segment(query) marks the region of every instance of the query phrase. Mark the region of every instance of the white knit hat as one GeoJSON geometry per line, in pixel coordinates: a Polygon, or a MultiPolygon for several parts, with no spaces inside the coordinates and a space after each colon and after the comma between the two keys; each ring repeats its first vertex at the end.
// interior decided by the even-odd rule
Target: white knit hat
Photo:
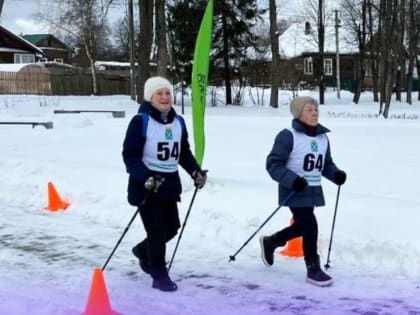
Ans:
{"type": "Polygon", "coordinates": [[[144,89],[144,100],[148,101],[150,102],[153,95],[156,91],[160,89],[165,88],[169,89],[171,94],[171,97],[173,97],[173,87],[171,83],[165,78],[158,76],[153,76],[155,77],[151,77],[145,82],[144,89]]]}
{"type": "Polygon", "coordinates": [[[318,107],[318,103],[314,98],[306,96],[301,96],[303,97],[297,97],[293,99],[290,105],[290,110],[294,118],[295,118],[299,119],[303,111],[304,106],[307,104],[312,104],[318,107]]]}

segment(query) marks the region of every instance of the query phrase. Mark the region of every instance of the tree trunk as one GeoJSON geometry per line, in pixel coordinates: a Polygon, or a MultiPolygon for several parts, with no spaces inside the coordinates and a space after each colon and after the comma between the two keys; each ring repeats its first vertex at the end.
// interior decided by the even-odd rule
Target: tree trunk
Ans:
{"type": "Polygon", "coordinates": [[[409,24],[408,31],[408,60],[407,83],[407,89],[406,102],[412,105],[412,91],[413,85],[412,87],[414,69],[416,56],[416,47],[417,43],[416,32],[415,13],[415,9],[414,0],[409,0],[409,15],[408,22],[409,20],[408,26],[409,24]]]}
{"type": "MultiPolygon", "coordinates": [[[[372,5],[371,0],[368,0],[367,6],[368,10],[369,20],[368,27],[370,42],[369,50],[370,54],[370,58],[369,59],[372,77],[372,83],[374,103],[379,101],[378,91],[379,93],[379,79],[377,63],[377,58],[374,56],[379,56],[379,52],[377,48],[379,46],[374,38],[374,33],[373,29],[374,25],[372,11],[372,5]]],[[[378,39],[380,36],[380,32],[378,29],[378,39]]]]}
{"type": "Polygon", "coordinates": [[[417,67],[417,71],[419,83],[418,96],[418,100],[420,100],[420,60],[418,57],[417,59],[417,63],[416,61],[417,67]]]}
{"type": "Polygon", "coordinates": [[[396,72],[395,85],[396,100],[400,102],[401,102],[401,82],[402,80],[401,67],[399,66],[396,72]]]}
{"type": "Polygon", "coordinates": [[[0,0],[0,18],[1,16],[1,15],[4,3],[4,0],[0,0]]]}
{"type": "Polygon", "coordinates": [[[384,118],[388,118],[389,110],[391,103],[392,89],[397,70],[397,61],[399,57],[400,45],[401,45],[398,21],[397,14],[398,16],[398,0],[385,0],[386,4],[385,15],[385,31],[383,34],[383,41],[385,44],[382,51],[384,58],[385,67],[384,68],[384,79],[383,83],[385,108],[383,114],[384,118]]]}
{"type": "Polygon", "coordinates": [[[396,100],[401,102],[401,93],[402,77],[405,72],[406,53],[404,50],[404,41],[406,18],[406,0],[400,0],[400,6],[395,8],[396,12],[395,14],[399,14],[399,19],[397,23],[398,30],[396,33],[398,40],[396,44],[399,45],[395,47],[396,55],[396,60],[398,60],[398,66],[396,70],[395,88],[396,90],[396,100]]]}
{"type": "Polygon", "coordinates": [[[93,95],[97,95],[98,94],[97,81],[95,63],[95,61],[90,51],[89,44],[85,43],[85,46],[86,54],[89,60],[90,64],[92,79],[92,91],[93,95]]]}
{"type": "Polygon", "coordinates": [[[157,74],[167,78],[167,67],[169,63],[169,59],[168,55],[166,35],[167,31],[166,30],[166,20],[165,16],[166,8],[166,0],[155,0],[156,24],[156,40],[158,52],[157,69],[157,74]]]}
{"type": "Polygon", "coordinates": [[[392,28],[392,0],[385,0],[380,3],[380,50],[380,64],[381,72],[380,87],[381,91],[380,96],[380,103],[379,114],[383,114],[386,119],[387,115],[387,111],[386,106],[389,109],[392,91],[392,60],[391,51],[392,47],[391,42],[395,39],[394,34],[392,28]]]}
{"type": "Polygon", "coordinates": [[[270,38],[271,42],[272,62],[272,72],[270,104],[273,108],[278,108],[278,93],[280,82],[280,74],[279,67],[280,63],[279,48],[279,35],[277,27],[277,9],[275,0],[270,0],[269,3],[270,25],[270,38]]]}
{"type": "Polygon", "coordinates": [[[388,118],[392,95],[392,88],[393,82],[394,72],[392,68],[392,61],[389,61],[389,68],[390,68],[386,75],[385,82],[385,98],[384,100],[385,104],[383,114],[384,118],[388,118]]]}
{"type": "Polygon", "coordinates": [[[227,21],[225,12],[223,12],[222,15],[223,40],[223,48],[224,70],[224,77],[226,93],[226,105],[232,104],[231,83],[230,71],[229,58],[228,51],[229,53],[228,40],[227,21]]]}
{"type": "Polygon", "coordinates": [[[130,72],[130,95],[132,100],[136,100],[135,79],[135,60],[134,62],[135,55],[134,51],[135,43],[134,29],[133,4],[133,0],[128,0],[128,10],[127,14],[128,24],[128,34],[129,50],[130,72]]]}
{"type": "Polygon", "coordinates": [[[356,87],[353,102],[358,104],[363,88],[364,84],[365,76],[365,70],[366,48],[367,22],[367,13],[366,15],[367,7],[367,2],[368,1],[364,0],[362,4],[362,14],[361,29],[359,24],[357,32],[359,50],[359,54],[357,59],[358,61],[358,65],[356,65],[356,69],[358,69],[357,73],[358,75],[356,81],[356,87]]]}
{"type": "Polygon", "coordinates": [[[362,77],[361,72],[364,71],[360,69],[360,58],[361,60],[360,52],[359,54],[356,58],[357,61],[355,65],[355,85],[354,89],[353,102],[356,104],[358,104],[361,94],[362,88],[362,77]]]}
{"type": "Polygon", "coordinates": [[[140,25],[139,40],[140,46],[138,50],[138,66],[137,86],[136,84],[137,92],[137,102],[140,103],[144,100],[144,84],[148,77],[150,77],[150,57],[152,45],[153,29],[153,0],[139,0],[140,21],[140,25]]]}
{"type": "Polygon", "coordinates": [[[91,73],[92,77],[92,91],[93,95],[97,95],[98,93],[97,81],[95,65],[94,51],[92,22],[93,12],[93,8],[94,4],[92,0],[84,2],[84,14],[82,18],[83,35],[84,41],[85,52],[89,60],[91,73]]]}

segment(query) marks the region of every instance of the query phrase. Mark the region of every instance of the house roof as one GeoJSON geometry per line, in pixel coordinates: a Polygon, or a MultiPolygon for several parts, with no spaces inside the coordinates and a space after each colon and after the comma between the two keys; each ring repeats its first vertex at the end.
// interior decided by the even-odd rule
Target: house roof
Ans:
{"type": "MultiPolygon", "coordinates": [[[[307,53],[318,53],[317,28],[313,26],[309,34],[305,34],[305,22],[299,22],[297,23],[293,23],[283,34],[279,36],[279,52],[281,57],[288,58],[292,58],[307,53]]],[[[325,25],[325,36],[324,53],[336,53],[336,46],[335,29],[333,25],[325,25]]],[[[347,41],[341,29],[340,28],[339,45],[339,50],[340,54],[344,54],[357,53],[358,51],[356,43],[351,43],[347,41]]]]}
{"type": "Polygon", "coordinates": [[[59,42],[63,47],[67,47],[67,48],[69,47],[55,36],[51,34],[26,34],[21,36],[23,37],[23,38],[32,43],[35,45],[39,46],[41,45],[43,40],[47,39],[52,38],[57,42],[59,42]]]}
{"type": "Polygon", "coordinates": [[[39,48],[30,42],[23,38],[15,34],[4,27],[0,25],[0,32],[6,33],[9,36],[13,38],[22,43],[22,45],[28,48],[29,50],[39,52],[37,53],[43,54],[43,53],[42,49],[39,48]]]}
{"type": "Polygon", "coordinates": [[[25,35],[22,35],[23,38],[32,43],[35,45],[36,45],[44,39],[45,39],[53,35],[47,34],[29,34],[25,35]]]}
{"type": "MultiPolygon", "coordinates": [[[[309,34],[305,34],[305,22],[293,22],[279,37],[279,53],[281,58],[288,59],[304,55],[305,54],[314,54],[318,52],[317,25],[313,26],[311,31],[309,34]]],[[[340,28],[339,35],[339,50],[340,54],[353,54],[358,53],[357,43],[349,41],[349,36],[343,28],[340,28]]],[[[325,25],[325,34],[324,53],[336,53],[336,44],[335,29],[334,25],[325,25]]],[[[267,60],[271,60],[272,56],[271,49],[265,47],[262,52],[258,52],[252,47],[247,48],[247,56],[252,59],[267,60]]]]}

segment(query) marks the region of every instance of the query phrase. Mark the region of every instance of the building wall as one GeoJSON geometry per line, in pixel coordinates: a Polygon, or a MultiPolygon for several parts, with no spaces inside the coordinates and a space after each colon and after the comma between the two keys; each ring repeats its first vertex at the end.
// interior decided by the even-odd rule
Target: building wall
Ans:
{"type": "Polygon", "coordinates": [[[0,63],[14,63],[14,60],[13,53],[7,52],[0,52],[0,63]]]}

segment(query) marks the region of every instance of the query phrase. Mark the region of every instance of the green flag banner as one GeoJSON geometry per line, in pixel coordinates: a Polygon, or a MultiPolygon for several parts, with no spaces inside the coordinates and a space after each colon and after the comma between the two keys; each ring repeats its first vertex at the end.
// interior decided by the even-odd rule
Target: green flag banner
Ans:
{"type": "Polygon", "coordinates": [[[201,167],[204,155],[205,147],[204,118],[205,110],[208,79],[208,74],[212,34],[213,16],[213,0],[209,0],[200,27],[195,46],[192,73],[192,108],[195,152],[195,158],[201,167]]]}

